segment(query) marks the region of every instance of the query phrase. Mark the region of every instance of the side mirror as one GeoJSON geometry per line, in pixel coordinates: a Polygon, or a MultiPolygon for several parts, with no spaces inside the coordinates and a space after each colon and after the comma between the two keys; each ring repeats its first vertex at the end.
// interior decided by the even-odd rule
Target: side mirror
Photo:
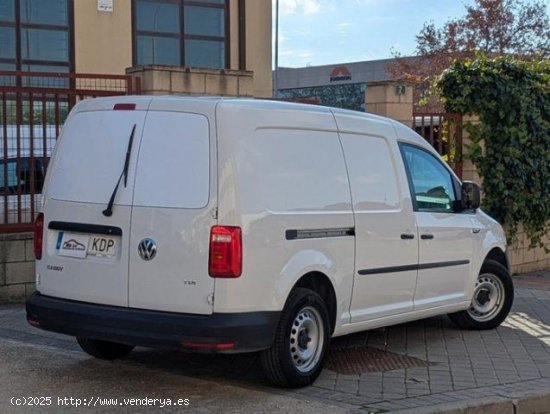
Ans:
{"type": "Polygon", "coordinates": [[[478,184],[468,181],[462,182],[462,191],[461,206],[462,210],[474,210],[480,207],[480,188],[478,184]]]}

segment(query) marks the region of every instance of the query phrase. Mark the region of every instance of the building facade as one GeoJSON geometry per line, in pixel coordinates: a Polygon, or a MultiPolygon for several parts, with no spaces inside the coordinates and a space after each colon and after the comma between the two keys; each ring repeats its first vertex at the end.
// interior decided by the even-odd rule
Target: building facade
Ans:
{"type": "MultiPolygon", "coordinates": [[[[201,76],[205,83],[203,94],[244,95],[271,97],[271,0],[1,0],[0,5],[0,70],[10,70],[69,73],[114,74],[134,73],[144,75],[144,91],[155,93],[169,92],[186,93],[185,88],[175,82],[175,90],[156,90],[152,73],[157,69],[174,68],[176,73],[186,67],[201,76]],[[241,79],[247,90],[232,89],[231,82],[241,79]],[[207,87],[209,82],[223,86],[224,82],[229,84],[228,88],[207,87]]],[[[201,93],[194,90],[189,93],[201,93]]]]}
{"type": "Polygon", "coordinates": [[[346,63],[331,65],[297,68],[279,68],[277,72],[278,91],[281,98],[295,100],[311,100],[324,105],[362,111],[366,111],[366,92],[368,84],[392,81],[392,77],[386,68],[394,59],[346,63]]]}

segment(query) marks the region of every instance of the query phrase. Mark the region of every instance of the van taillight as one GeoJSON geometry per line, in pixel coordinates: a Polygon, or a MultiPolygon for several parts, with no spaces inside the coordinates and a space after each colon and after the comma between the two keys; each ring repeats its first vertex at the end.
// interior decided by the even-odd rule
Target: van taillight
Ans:
{"type": "Polygon", "coordinates": [[[34,252],[36,260],[40,260],[42,256],[43,240],[43,235],[44,217],[43,213],[39,213],[34,223],[34,252]]]}
{"type": "Polygon", "coordinates": [[[212,277],[227,278],[236,278],[240,276],[242,272],[242,236],[240,227],[220,226],[212,226],[210,237],[209,262],[209,274],[212,277]]]}

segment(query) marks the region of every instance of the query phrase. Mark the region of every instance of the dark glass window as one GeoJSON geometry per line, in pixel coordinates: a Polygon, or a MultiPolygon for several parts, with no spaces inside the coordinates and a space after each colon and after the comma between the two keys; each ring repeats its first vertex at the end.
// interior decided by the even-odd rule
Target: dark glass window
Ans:
{"type": "Polygon", "coordinates": [[[69,43],[67,31],[36,29],[21,29],[21,56],[23,60],[68,62],[69,43]]]}
{"type": "Polygon", "coordinates": [[[228,67],[227,32],[227,26],[226,22],[228,10],[226,0],[134,0],[134,64],[141,65],[151,64],[170,65],[178,65],[190,67],[223,68],[228,67]]]}
{"type": "Polygon", "coordinates": [[[224,42],[200,40],[188,40],[186,43],[185,54],[186,66],[193,67],[223,68],[225,51],[224,42]]]}
{"type": "Polygon", "coordinates": [[[67,0],[20,0],[20,7],[21,23],[32,23],[67,26],[68,21],[67,0]]]}
{"type": "Polygon", "coordinates": [[[0,64],[4,67],[12,67],[17,70],[34,70],[62,72],[69,72],[72,66],[71,58],[72,54],[70,41],[73,25],[71,9],[73,0],[0,0],[0,64]],[[20,39],[19,46],[16,39],[20,39]]]}
{"type": "Polygon", "coordinates": [[[178,34],[180,30],[179,15],[179,8],[177,4],[154,2],[156,1],[142,1],[137,2],[137,31],[161,32],[178,34]]]}
{"type": "Polygon", "coordinates": [[[223,37],[225,32],[224,13],[224,9],[216,8],[199,7],[191,6],[184,6],[185,28],[185,33],[192,35],[199,35],[223,37]]]}
{"type": "Polygon", "coordinates": [[[14,4],[14,0],[4,0],[0,2],[0,21],[14,21],[15,19],[14,4]]]}
{"type": "Polygon", "coordinates": [[[180,43],[178,39],[160,37],[150,36],[138,36],[137,41],[138,60],[137,63],[141,65],[153,63],[163,65],[180,65],[180,43]]]}
{"type": "Polygon", "coordinates": [[[0,58],[4,58],[15,59],[16,54],[15,33],[15,29],[12,27],[0,27],[0,58]]]}

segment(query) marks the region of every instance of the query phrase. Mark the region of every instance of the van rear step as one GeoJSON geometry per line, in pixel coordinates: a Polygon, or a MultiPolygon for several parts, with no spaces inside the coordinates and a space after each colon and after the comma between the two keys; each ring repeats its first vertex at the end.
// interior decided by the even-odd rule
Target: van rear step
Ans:
{"type": "Polygon", "coordinates": [[[279,319],[280,312],[271,311],[239,313],[216,313],[209,315],[198,315],[146,310],[88,303],[51,297],[35,292],[27,302],[27,320],[31,325],[49,331],[75,336],[156,348],[183,349],[187,348],[195,351],[212,352],[250,352],[266,349],[271,346],[279,319]]]}

